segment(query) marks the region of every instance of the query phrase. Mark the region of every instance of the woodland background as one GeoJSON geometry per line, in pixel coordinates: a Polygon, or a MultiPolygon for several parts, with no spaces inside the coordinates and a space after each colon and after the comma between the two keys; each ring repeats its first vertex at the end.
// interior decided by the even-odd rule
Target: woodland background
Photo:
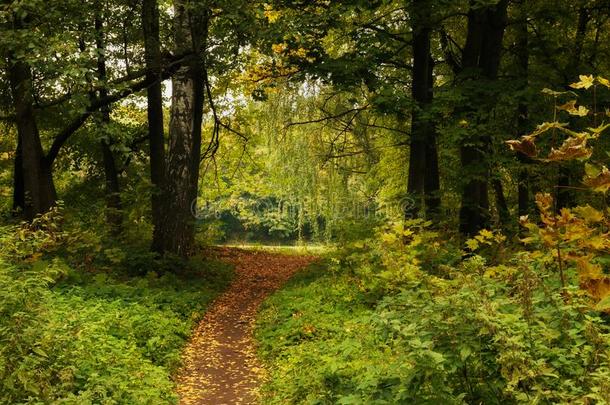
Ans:
{"type": "Polygon", "coordinates": [[[20,0],[0,2],[0,239],[0,402],[161,403],[176,400],[171,376],[180,365],[180,350],[209,301],[230,281],[230,268],[201,255],[201,246],[222,243],[321,244],[329,249],[321,264],[308,269],[264,305],[257,331],[261,354],[272,371],[264,391],[264,403],[320,403],[606,403],[610,397],[609,341],[606,311],[610,308],[608,191],[610,182],[607,123],[610,119],[610,5],[604,0],[378,0],[374,1],[108,0],[20,0]]]}

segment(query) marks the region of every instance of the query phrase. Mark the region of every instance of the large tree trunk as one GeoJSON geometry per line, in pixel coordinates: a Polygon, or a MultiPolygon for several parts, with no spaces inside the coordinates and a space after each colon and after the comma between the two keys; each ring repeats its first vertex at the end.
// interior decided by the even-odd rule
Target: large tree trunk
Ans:
{"type": "Polygon", "coordinates": [[[162,224],[162,252],[183,256],[189,255],[192,251],[194,240],[194,226],[201,147],[201,132],[204,96],[203,68],[201,62],[203,48],[201,42],[204,34],[200,31],[208,23],[200,17],[201,10],[187,9],[184,0],[175,0],[174,5],[174,14],[175,50],[177,54],[185,54],[192,51],[196,57],[190,58],[188,63],[172,77],[172,102],[170,114],[170,139],[168,153],[166,185],[167,195],[166,208],[162,224]]]}
{"type": "MultiPolygon", "coordinates": [[[[120,194],[120,186],[116,164],[111,148],[110,149],[111,140],[105,137],[100,141],[102,153],[105,178],[106,194],[106,220],[110,227],[112,234],[117,235],[121,233],[123,220],[122,213],[122,206],[120,194]]],[[[107,77],[107,73],[105,53],[105,46],[103,22],[100,15],[101,11],[97,9],[95,19],[96,41],[96,46],[98,53],[97,68],[98,66],[98,76],[101,81],[105,81],[107,77]]],[[[101,110],[101,124],[105,127],[110,124],[111,120],[110,113],[110,106],[104,106],[101,110]]],[[[99,93],[101,98],[107,97],[108,93],[106,89],[102,89],[99,93]]]]}
{"type": "MultiPolygon", "coordinates": [[[[506,25],[508,0],[501,0],[496,5],[482,6],[476,6],[472,3],[468,15],[468,29],[466,42],[462,57],[462,69],[463,79],[467,81],[488,81],[478,86],[489,86],[497,77],[501,56],[503,38],[506,25]]],[[[489,224],[489,200],[488,185],[489,173],[488,156],[492,139],[489,134],[481,134],[479,129],[471,132],[468,138],[463,140],[460,150],[460,156],[463,174],[465,181],[462,191],[462,203],[460,211],[460,230],[462,234],[470,236],[475,234],[489,224]]],[[[493,106],[495,94],[487,94],[483,100],[475,100],[473,94],[471,104],[480,103],[480,108],[468,112],[476,114],[483,112],[487,113],[493,106]]],[[[474,127],[486,124],[478,121],[474,127]]]]}
{"type": "Polygon", "coordinates": [[[411,18],[413,33],[412,95],[415,105],[412,110],[408,186],[407,191],[414,200],[414,204],[408,205],[406,216],[411,217],[418,215],[424,206],[427,214],[437,210],[440,204],[439,193],[439,184],[438,159],[436,145],[436,135],[435,126],[429,115],[428,109],[433,99],[433,63],[430,53],[430,15],[431,11],[430,4],[427,0],[413,0],[411,18]]]}
{"type": "MultiPolygon", "coordinates": [[[[163,235],[164,200],[165,174],[165,148],[164,131],[162,85],[160,80],[147,89],[147,105],[150,153],[150,171],[153,188],[151,198],[153,233],[152,250],[158,253],[163,253],[165,235],[163,235]]],[[[144,0],[142,4],[142,20],[145,44],[146,76],[147,80],[154,80],[160,77],[162,68],[162,57],[160,45],[159,22],[159,13],[157,0],[144,0]]]]}
{"type": "MultiPolygon", "coordinates": [[[[30,66],[24,61],[13,61],[10,66],[9,73],[13,100],[16,116],[15,122],[21,147],[21,155],[22,173],[15,172],[15,177],[17,181],[21,175],[23,180],[23,214],[26,219],[31,220],[37,215],[47,212],[56,202],[56,193],[52,177],[51,167],[44,155],[34,113],[32,87],[32,78],[30,66]]],[[[15,193],[14,205],[21,205],[20,198],[20,193],[15,193]]]]}

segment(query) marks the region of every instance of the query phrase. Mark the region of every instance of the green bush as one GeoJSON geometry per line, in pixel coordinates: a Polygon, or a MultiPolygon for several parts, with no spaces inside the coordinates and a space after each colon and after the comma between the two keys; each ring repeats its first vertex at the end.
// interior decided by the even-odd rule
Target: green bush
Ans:
{"type": "Polygon", "coordinates": [[[179,365],[181,351],[196,321],[200,319],[207,305],[230,281],[230,269],[221,263],[198,260],[170,263],[157,261],[140,248],[125,244],[106,247],[96,235],[67,230],[61,223],[58,210],[33,224],[7,227],[0,230],[2,241],[0,249],[0,403],[145,404],[165,404],[177,401],[171,376],[179,365]],[[180,271],[167,271],[170,266],[180,266],[180,271]]]}
{"type": "MultiPolygon", "coordinates": [[[[265,303],[257,328],[260,352],[272,373],[264,389],[265,403],[354,404],[420,404],[599,403],[610,403],[610,330],[600,314],[594,310],[589,296],[574,286],[562,291],[556,267],[537,252],[524,252],[505,259],[501,265],[488,265],[483,257],[472,255],[464,260],[452,253],[451,245],[435,246],[433,233],[422,229],[412,233],[402,227],[399,231],[385,229],[384,234],[358,244],[323,266],[315,267],[295,279],[265,303]],[[433,249],[447,264],[429,261],[433,249]]],[[[572,284],[576,286],[577,269],[568,269],[572,284]]]]}

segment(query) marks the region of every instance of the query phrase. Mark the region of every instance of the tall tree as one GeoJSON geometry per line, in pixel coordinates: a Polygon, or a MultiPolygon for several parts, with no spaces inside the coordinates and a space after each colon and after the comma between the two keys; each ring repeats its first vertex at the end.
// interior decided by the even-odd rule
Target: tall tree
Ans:
{"type": "Polygon", "coordinates": [[[16,187],[14,191],[14,207],[22,210],[26,219],[33,219],[35,215],[45,212],[55,204],[56,198],[56,193],[52,177],[51,162],[44,154],[37,124],[34,113],[32,81],[32,73],[29,63],[13,54],[9,55],[10,61],[9,73],[15,112],[15,121],[19,138],[21,167],[16,167],[15,180],[23,179],[23,187],[16,187]]]}
{"type": "Polygon", "coordinates": [[[166,184],[164,192],[165,204],[160,232],[162,239],[157,251],[184,256],[190,255],[194,241],[194,210],[196,206],[197,191],[201,153],[201,136],[205,88],[204,69],[205,50],[210,11],[202,5],[184,0],[174,0],[174,50],[176,54],[191,54],[184,66],[176,72],[172,78],[172,103],[170,112],[169,141],[166,174],[166,184]]]}
{"type": "Polygon", "coordinates": [[[152,250],[162,254],[165,235],[161,232],[164,212],[165,162],[165,148],[164,129],[162,83],[157,79],[161,76],[162,68],[162,58],[160,36],[159,11],[157,0],[144,0],[142,4],[142,23],[144,34],[146,73],[146,79],[156,82],[147,89],[147,109],[150,151],[150,165],[151,181],[154,187],[151,198],[153,233],[152,250]]]}
{"type": "MultiPolygon", "coordinates": [[[[112,233],[116,235],[121,232],[123,218],[122,217],[122,206],[120,194],[120,186],[118,172],[115,159],[111,148],[112,140],[109,134],[107,133],[100,141],[104,169],[106,192],[106,218],[112,233]]],[[[102,18],[102,11],[100,1],[96,5],[94,26],[95,30],[95,37],[97,56],[97,67],[98,79],[103,83],[107,82],[106,50],[104,26],[104,22],[102,18]]],[[[101,108],[101,122],[102,130],[107,132],[109,126],[111,122],[110,111],[110,105],[106,105],[101,108]]],[[[99,98],[108,98],[108,91],[104,85],[99,92],[99,98]]]]}
{"type": "MultiPolygon", "coordinates": [[[[35,215],[45,212],[55,204],[56,193],[52,177],[51,166],[52,162],[44,155],[34,109],[34,101],[32,69],[25,55],[18,54],[16,48],[19,44],[14,44],[14,48],[10,48],[6,50],[9,66],[8,67],[18,139],[18,146],[14,177],[15,181],[13,204],[14,208],[22,211],[26,219],[33,219],[35,215]]],[[[16,34],[28,30],[28,16],[14,12],[11,16],[12,29],[16,34]]]]}
{"type": "Polygon", "coordinates": [[[415,215],[420,211],[423,203],[428,214],[434,213],[440,207],[438,157],[436,143],[436,131],[434,122],[431,118],[429,108],[432,102],[434,81],[430,38],[432,30],[431,3],[426,0],[413,0],[410,11],[411,18],[413,57],[411,93],[414,103],[411,114],[410,154],[409,162],[408,193],[415,198],[415,204],[409,207],[408,215],[415,215]]]}
{"type": "Polygon", "coordinates": [[[489,223],[489,199],[488,190],[490,145],[492,141],[489,133],[480,133],[481,130],[485,131],[485,122],[478,117],[484,115],[492,108],[497,94],[493,89],[494,82],[497,77],[501,59],[503,38],[507,21],[507,12],[508,0],[501,0],[494,4],[481,4],[475,1],[471,1],[468,13],[468,23],[466,40],[462,54],[461,65],[457,74],[469,97],[469,104],[466,109],[466,115],[478,121],[476,131],[469,131],[468,139],[463,139],[460,148],[460,158],[463,174],[465,178],[462,193],[460,213],[460,231],[466,235],[473,235],[489,223]],[[486,86],[490,90],[481,97],[473,87],[478,86],[486,86]]]}

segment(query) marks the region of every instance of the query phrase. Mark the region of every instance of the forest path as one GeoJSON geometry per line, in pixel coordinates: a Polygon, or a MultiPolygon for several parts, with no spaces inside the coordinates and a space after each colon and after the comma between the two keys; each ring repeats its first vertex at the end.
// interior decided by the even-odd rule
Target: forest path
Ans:
{"type": "Polygon", "coordinates": [[[184,366],[178,377],[178,391],[181,405],[202,404],[222,405],[227,404],[255,404],[257,400],[257,390],[263,375],[256,357],[253,335],[254,324],[259,306],[266,297],[280,287],[297,271],[316,259],[311,256],[291,256],[261,251],[250,251],[233,248],[221,248],[213,250],[219,259],[235,266],[235,278],[227,290],[212,303],[194,333],[183,354],[184,366]]]}

